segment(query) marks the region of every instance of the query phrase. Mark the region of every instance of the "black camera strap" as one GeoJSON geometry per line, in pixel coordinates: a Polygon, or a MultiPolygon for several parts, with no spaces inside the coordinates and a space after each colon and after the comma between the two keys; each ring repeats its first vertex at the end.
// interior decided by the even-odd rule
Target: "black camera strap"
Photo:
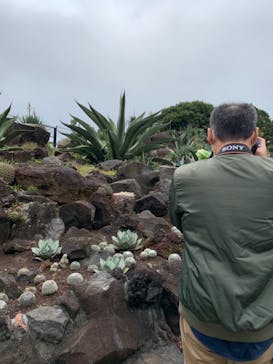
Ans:
{"type": "Polygon", "coordinates": [[[227,144],[222,147],[221,148],[217,154],[217,155],[234,154],[252,154],[252,153],[248,146],[244,144],[240,143],[229,143],[231,144],[227,144]]]}

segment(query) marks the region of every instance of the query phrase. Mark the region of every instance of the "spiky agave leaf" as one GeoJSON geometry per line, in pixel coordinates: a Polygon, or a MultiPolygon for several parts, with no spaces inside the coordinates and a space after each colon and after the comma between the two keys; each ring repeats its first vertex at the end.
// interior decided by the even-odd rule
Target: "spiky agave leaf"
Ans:
{"type": "Polygon", "coordinates": [[[89,109],[83,105],[78,102],[77,103],[78,105],[82,110],[98,127],[103,130],[107,130],[108,128],[112,128],[115,126],[112,122],[108,120],[101,114],[89,104],[89,109]]]}
{"type": "Polygon", "coordinates": [[[4,112],[0,114],[0,149],[4,150],[8,150],[15,151],[13,150],[18,150],[22,149],[17,147],[11,146],[7,146],[8,141],[9,142],[17,136],[29,131],[30,130],[15,130],[11,132],[8,133],[9,128],[13,125],[16,120],[16,118],[15,117],[9,118],[8,117],[11,108],[11,104],[4,112]]]}
{"type": "Polygon", "coordinates": [[[123,144],[123,140],[125,135],[125,98],[125,91],[121,96],[120,101],[119,118],[118,117],[117,128],[117,137],[121,145],[123,144]]]}
{"type": "MultiPolygon", "coordinates": [[[[103,160],[106,154],[105,147],[105,142],[103,142],[97,132],[89,125],[80,119],[73,116],[72,122],[74,121],[80,125],[61,123],[73,131],[71,134],[61,133],[67,136],[70,140],[69,145],[65,149],[72,151],[75,151],[75,148],[78,148],[79,146],[88,148],[91,152],[90,154],[95,156],[99,160],[103,160]]],[[[81,149],[77,150],[78,153],[83,154],[82,151],[84,151],[82,147],[81,149]]]]}
{"type": "MultiPolygon", "coordinates": [[[[163,123],[159,125],[158,123],[160,119],[159,113],[155,113],[146,117],[144,117],[145,113],[144,113],[138,117],[131,122],[128,127],[125,134],[123,143],[121,146],[121,155],[125,155],[128,150],[134,145],[138,142],[139,138],[145,133],[152,127],[156,125],[158,126],[154,129],[154,132],[158,132],[164,127],[163,123]]],[[[149,133],[148,137],[152,133],[149,133]]]]}
{"type": "Polygon", "coordinates": [[[73,116],[73,120],[81,126],[62,123],[73,131],[71,135],[63,134],[68,136],[72,142],[65,149],[72,151],[76,151],[76,146],[81,146],[77,150],[80,154],[88,156],[96,156],[98,162],[105,160],[106,156],[113,159],[130,159],[143,154],[145,152],[156,149],[161,147],[170,141],[173,141],[173,138],[154,141],[148,144],[149,137],[165,128],[168,122],[162,122],[160,112],[145,117],[144,113],[132,121],[126,129],[125,124],[125,91],[120,98],[120,104],[118,121],[116,125],[111,118],[106,118],[89,104],[89,109],[78,102],[77,103],[81,110],[98,126],[99,131],[95,132],[93,128],[79,119],[73,116]],[[90,154],[86,151],[90,149],[90,154]]]}

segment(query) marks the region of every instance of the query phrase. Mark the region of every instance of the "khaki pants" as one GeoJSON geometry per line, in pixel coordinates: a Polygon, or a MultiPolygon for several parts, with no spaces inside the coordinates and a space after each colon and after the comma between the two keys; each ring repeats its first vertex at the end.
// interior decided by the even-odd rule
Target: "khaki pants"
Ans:
{"type": "Polygon", "coordinates": [[[239,362],[231,360],[226,359],[212,352],[203,345],[195,336],[192,332],[190,327],[188,323],[184,319],[180,318],[180,327],[182,340],[182,344],[184,357],[184,364],[249,364],[269,364],[273,363],[272,359],[273,357],[273,343],[265,353],[256,360],[243,362],[239,362]]]}

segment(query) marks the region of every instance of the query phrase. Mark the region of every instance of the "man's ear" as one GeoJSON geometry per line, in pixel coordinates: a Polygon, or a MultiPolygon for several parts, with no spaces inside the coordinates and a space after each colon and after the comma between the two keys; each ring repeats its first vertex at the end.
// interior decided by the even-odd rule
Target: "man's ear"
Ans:
{"type": "Polygon", "coordinates": [[[207,139],[209,144],[212,145],[215,143],[215,139],[213,131],[211,128],[208,128],[207,131],[207,139]]]}
{"type": "Polygon", "coordinates": [[[251,143],[254,144],[256,143],[254,142],[256,142],[259,135],[259,129],[260,128],[256,127],[253,132],[251,138],[251,143]]]}

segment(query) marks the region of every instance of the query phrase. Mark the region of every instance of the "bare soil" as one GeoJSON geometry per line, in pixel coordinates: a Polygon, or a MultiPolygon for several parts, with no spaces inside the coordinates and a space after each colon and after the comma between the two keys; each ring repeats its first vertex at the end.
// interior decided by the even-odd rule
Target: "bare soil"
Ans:
{"type": "MultiPolygon", "coordinates": [[[[58,292],[52,295],[46,296],[42,295],[42,283],[35,285],[33,281],[31,283],[17,282],[18,288],[19,286],[23,292],[26,287],[37,287],[37,293],[35,293],[36,299],[36,304],[32,305],[33,306],[23,308],[19,307],[18,299],[9,299],[8,306],[8,313],[12,318],[19,312],[25,313],[37,307],[42,306],[54,305],[59,297],[69,288],[69,286],[66,281],[69,274],[73,272],[68,265],[66,268],[61,268],[56,272],[50,272],[50,266],[55,262],[59,262],[59,259],[44,261],[42,262],[35,260],[31,250],[28,250],[20,253],[10,254],[6,254],[2,251],[0,251],[0,274],[5,272],[11,274],[16,279],[18,270],[22,268],[27,268],[36,275],[41,274],[45,275],[47,280],[53,279],[58,284],[58,292]]],[[[148,265],[152,264],[155,270],[160,267],[165,259],[159,256],[146,261],[148,265]]],[[[77,272],[81,273],[84,279],[89,279],[92,275],[92,273],[88,272],[86,266],[82,266],[77,272]]],[[[139,257],[135,256],[136,260],[140,259],[139,257]]]]}
{"type": "MultiPolygon", "coordinates": [[[[58,286],[58,292],[55,294],[47,296],[42,295],[41,289],[42,287],[42,283],[36,285],[32,283],[17,282],[17,285],[24,291],[26,287],[35,286],[37,289],[37,293],[35,293],[36,299],[36,304],[26,308],[20,308],[17,299],[9,299],[8,306],[8,312],[11,317],[13,317],[19,312],[26,312],[39,306],[54,305],[58,297],[62,295],[69,287],[66,281],[67,278],[72,272],[68,265],[66,268],[62,268],[56,272],[50,272],[50,266],[55,260],[42,262],[35,260],[31,251],[25,251],[21,253],[7,254],[0,252],[0,274],[5,272],[13,275],[16,280],[18,270],[24,267],[35,273],[35,275],[40,274],[45,275],[46,279],[54,279],[58,286]]],[[[77,272],[81,273],[84,278],[88,278],[92,275],[87,271],[86,267],[81,267],[77,272]]],[[[55,261],[59,261],[57,258],[55,261]]]]}

